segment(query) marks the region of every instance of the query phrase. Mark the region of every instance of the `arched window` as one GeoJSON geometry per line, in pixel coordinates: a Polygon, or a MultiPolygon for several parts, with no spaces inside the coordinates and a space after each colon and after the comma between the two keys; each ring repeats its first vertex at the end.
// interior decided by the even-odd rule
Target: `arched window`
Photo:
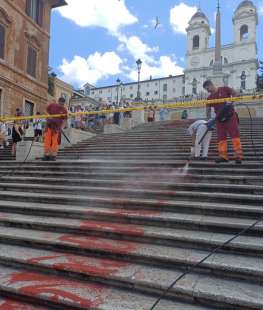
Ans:
{"type": "Polygon", "coordinates": [[[224,64],[228,64],[228,60],[225,56],[224,59],[224,64]]]}
{"type": "Polygon", "coordinates": [[[210,62],[209,66],[213,66],[214,62],[213,58],[210,62]]]}
{"type": "Polygon", "coordinates": [[[248,37],[248,26],[246,25],[242,25],[240,29],[240,40],[242,41],[247,39],[248,37]]]}
{"type": "Polygon", "coordinates": [[[195,95],[197,94],[197,81],[194,77],[192,84],[192,94],[195,95]]]}
{"type": "Polygon", "coordinates": [[[200,39],[198,35],[195,35],[193,38],[193,49],[199,49],[199,43],[200,39]]]}

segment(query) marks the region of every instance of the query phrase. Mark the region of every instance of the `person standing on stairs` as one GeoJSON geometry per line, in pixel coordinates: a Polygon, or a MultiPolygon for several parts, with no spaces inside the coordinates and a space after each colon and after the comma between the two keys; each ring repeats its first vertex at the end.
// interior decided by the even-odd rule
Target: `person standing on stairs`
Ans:
{"type": "Polygon", "coordinates": [[[66,125],[67,121],[67,117],[68,111],[64,105],[66,100],[62,97],[58,99],[58,103],[54,102],[50,103],[47,108],[47,113],[50,115],[62,114],[62,116],[60,117],[47,119],[44,136],[44,155],[43,160],[46,161],[55,161],[56,159],[57,153],[59,149],[59,138],[62,130],[66,125]]]}
{"type": "MultiPolygon", "coordinates": [[[[216,160],[216,163],[228,162],[229,160],[227,149],[227,135],[229,135],[232,139],[233,148],[235,153],[235,160],[237,164],[242,164],[243,154],[242,147],[240,138],[239,121],[238,116],[236,112],[232,103],[227,103],[227,98],[225,103],[213,104],[211,105],[214,109],[216,116],[215,120],[216,124],[218,139],[218,150],[219,156],[216,160]]],[[[203,83],[203,88],[209,93],[208,100],[216,99],[220,99],[233,97],[238,96],[233,89],[228,87],[216,87],[212,81],[208,80],[203,83]]]]}
{"type": "Polygon", "coordinates": [[[212,128],[208,127],[209,122],[208,122],[204,120],[198,120],[193,123],[190,126],[187,130],[188,134],[192,136],[192,138],[191,157],[193,157],[197,159],[207,160],[208,156],[209,147],[212,135],[212,128]],[[201,153],[201,148],[202,150],[202,157],[200,157],[201,153]]]}

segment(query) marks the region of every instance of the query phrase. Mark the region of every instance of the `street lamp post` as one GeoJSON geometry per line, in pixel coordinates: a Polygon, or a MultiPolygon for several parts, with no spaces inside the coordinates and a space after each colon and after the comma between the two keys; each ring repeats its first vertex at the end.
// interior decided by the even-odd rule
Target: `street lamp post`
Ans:
{"type": "Polygon", "coordinates": [[[123,84],[121,81],[120,86],[120,105],[122,103],[122,99],[123,93],[122,94],[123,90],[123,84]]]}
{"type": "Polygon", "coordinates": [[[119,78],[115,81],[117,82],[117,97],[116,104],[118,105],[119,94],[119,90],[120,82],[121,82],[119,78]]]}
{"type": "Polygon", "coordinates": [[[140,96],[140,74],[142,63],[141,59],[139,59],[136,61],[138,73],[138,83],[137,94],[137,98],[135,99],[139,100],[141,99],[140,96]]]}

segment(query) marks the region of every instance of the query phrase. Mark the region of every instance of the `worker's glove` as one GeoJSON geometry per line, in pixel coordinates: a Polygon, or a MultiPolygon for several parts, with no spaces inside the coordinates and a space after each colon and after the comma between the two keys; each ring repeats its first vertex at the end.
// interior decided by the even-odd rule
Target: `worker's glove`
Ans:
{"type": "Polygon", "coordinates": [[[208,130],[211,131],[213,130],[216,122],[216,119],[214,118],[212,119],[211,119],[208,121],[207,121],[206,125],[208,130]]]}

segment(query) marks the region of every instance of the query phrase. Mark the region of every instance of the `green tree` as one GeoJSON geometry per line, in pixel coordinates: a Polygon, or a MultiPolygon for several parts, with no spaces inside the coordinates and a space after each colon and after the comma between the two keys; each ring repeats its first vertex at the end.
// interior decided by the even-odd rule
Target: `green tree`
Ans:
{"type": "Polygon", "coordinates": [[[261,90],[262,92],[263,88],[263,61],[259,61],[259,65],[257,77],[257,90],[259,91],[261,90]]]}

